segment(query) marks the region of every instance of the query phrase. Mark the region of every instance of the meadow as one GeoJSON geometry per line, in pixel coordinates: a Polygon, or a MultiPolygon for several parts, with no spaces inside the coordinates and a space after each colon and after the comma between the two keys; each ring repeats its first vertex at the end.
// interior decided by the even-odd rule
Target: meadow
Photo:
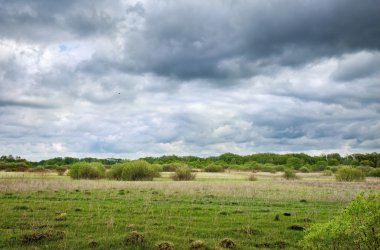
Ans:
{"type": "Polygon", "coordinates": [[[59,176],[55,173],[0,172],[0,249],[155,249],[155,245],[163,241],[171,242],[176,249],[222,249],[221,241],[226,238],[231,239],[237,249],[300,249],[299,241],[303,239],[304,231],[313,224],[330,220],[361,192],[380,192],[380,179],[367,177],[365,182],[337,182],[333,176],[324,176],[320,173],[300,173],[301,178],[297,180],[286,180],[281,177],[281,173],[256,173],[257,181],[248,181],[249,172],[232,171],[221,173],[212,173],[198,172],[194,181],[172,181],[169,173],[163,173],[152,181],[119,181],[103,179],[97,180],[73,180],[66,176],[59,176]]]}

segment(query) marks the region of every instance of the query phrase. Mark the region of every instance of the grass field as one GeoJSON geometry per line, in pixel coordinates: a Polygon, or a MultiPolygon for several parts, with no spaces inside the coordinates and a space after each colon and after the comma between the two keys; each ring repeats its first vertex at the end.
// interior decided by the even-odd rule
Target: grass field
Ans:
{"type": "Polygon", "coordinates": [[[327,221],[332,218],[354,198],[358,193],[371,191],[380,192],[380,180],[375,178],[367,178],[366,182],[343,183],[319,174],[303,174],[300,180],[288,181],[281,178],[280,174],[257,173],[257,181],[247,181],[249,173],[240,172],[222,173],[197,173],[196,181],[176,182],[170,180],[169,173],[163,173],[161,177],[151,182],[128,182],[104,180],[72,180],[66,176],[58,176],[54,174],[28,173],[10,173],[0,172],[0,249],[154,249],[154,245],[161,241],[170,241],[175,245],[175,249],[189,249],[193,240],[201,240],[211,249],[219,249],[221,240],[225,238],[233,239],[237,249],[274,249],[278,248],[299,249],[298,243],[303,237],[303,229],[314,223],[327,221]],[[125,242],[125,238],[133,231],[137,231],[144,235],[144,243],[125,242]]]}

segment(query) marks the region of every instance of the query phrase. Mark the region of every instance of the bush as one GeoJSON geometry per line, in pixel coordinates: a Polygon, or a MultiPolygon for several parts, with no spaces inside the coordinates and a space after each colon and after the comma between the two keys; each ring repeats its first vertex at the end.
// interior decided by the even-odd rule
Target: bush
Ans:
{"type": "Polygon", "coordinates": [[[180,163],[171,163],[167,164],[163,164],[162,167],[162,171],[167,172],[175,172],[176,170],[177,169],[184,166],[188,166],[186,164],[180,163]]]}
{"type": "Polygon", "coordinates": [[[363,181],[365,178],[363,172],[357,169],[349,167],[343,167],[339,169],[336,174],[336,180],[341,181],[363,181]]]}
{"type": "Polygon", "coordinates": [[[290,169],[286,169],[284,172],[283,177],[288,180],[298,179],[298,177],[295,172],[295,171],[290,169]]]}
{"type": "Polygon", "coordinates": [[[368,174],[368,176],[375,177],[380,177],[380,168],[378,168],[371,170],[368,174]]]}
{"type": "Polygon", "coordinates": [[[38,167],[33,167],[29,169],[29,172],[40,172],[40,173],[48,171],[42,166],[36,166],[38,167]]]}
{"type": "Polygon", "coordinates": [[[192,173],[190,168],[186,166],[185,166],[178,168],[172,176],[172,179],[176,181],[180,181],[193,180],[195,179],[195,174],[192,173]]]}
{"type": "Polygon", "coordinates": [[[287,159],[286,165],[289,167],[291,167],[295,169],[299,169],[303,164],[303,160],[296,157],[291,157],[287,159]]]}
{"type": "Polygon", "coordinates": [[[91,163],[83,162],[77,162],[72,165],[68,174],[71,178],[76,179],[99,179],[105,176],[105,169],[101,163],[95,162],[91,163]]]}
{"type": "Polygon", "coordinates": [[[165,242],[160,242],[156,244],[155,243],[155,248],[153,249],[158,250],[172,250],[174,249],[174,245],[173,243],[168,241],[163,241],[165,242]]]}
{"type": "Polygon", "coordinates": [[[208,165],[205,169],[206,172],[224,172],[224,170],[222,166],[214,164],[210,164],[212,165],[208,165]]]}
{"type": "Polygon", "coordinates": [[[121,180],[137,181],[138,180],[153,180],[154,177],[158,177],[159,175],[158,169],[152,165],[145,161],[141,160],[134,160],[136,161],[131,161],[113,165],[107,174],[110,179],[121,180]]]}
{"type": "Polygon", "coordinates": [[[260,168],[259,164],[255,161],[250,161],[243,164],[245,165],[242,166],[244,170],[259,170],[260,168]]]}
{"type": "Polygon", "coordinates": [[[339,167],[333,166],[329,167],[326,169],[333,171],[331,172],[336,173],[338,171],[339,167]]]}
{"type": "Polygon", "coordinates": [[[373,170],[373,168],[369,166],[359,166],[355,168],[359,170],[363,172],[362,173],[366,176],[370,173],[371,170],[373,170]]]}
{"type": "Polygon", "coordinates": [[[23,172],[27,171],[30,167],[27,163],[23,162],[0,162],[0,170],[4,170],[10,172],[23,172]]]}
{"type": "Polygon", "coordinates": [[[332,176],[332,174],[333,174],[331,170],[324,170],[322,173],[323,176],[332,176]]]}
{"type": "Polygon", "coordinates": [[[309,171],[309,169],[308,168],[304,166],[305,167],[302,167],[298,170],[303,173],[308,173],[309,171]]]}
{"type": "Polygon", "coordinates": [[[251,174],[248,178],[249,181],[256,181],[257,179],[257,177],[253,174],[251,174]]]}
{"type": "Polygon", "coordinates": [[[274,169],[279,172],[285,171],[283,170],[285,169],[284,166],[278,165],[277,167],[276,165],[274,169]]]}
{"type": "Polygon", "coordinates": [[[327,161],[320,161],[316,162],[312,167],[312,170],[315,171],[322,171],[326,169],[328,164],[327,165],[327,161]]]}
{"type": "Polygon", "coordinates": [[[60,166],[55,169],[59,176],[63,176],[67,169],[67,168],[63,166],[60,166]]]}
{"type": "Polygon", "coordinates": [[[326,223],[314,225],[306,231],[305,236],[301,244],[304,249],[377,249],[380,244],[380,234],[379,230],[380,226],[380,194],[371,194],[367,197],[361,194],[344,209],[341,214],[336,217],[332,220],[326,223]]]}

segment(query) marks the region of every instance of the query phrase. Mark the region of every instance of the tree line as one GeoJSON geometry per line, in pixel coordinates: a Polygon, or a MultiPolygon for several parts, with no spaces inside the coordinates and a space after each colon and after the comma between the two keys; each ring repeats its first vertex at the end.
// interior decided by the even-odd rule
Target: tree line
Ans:
{"type": "MultiPolygon", "coordinates": [[[[265,153],[259,153],[248,155],[240,155],[232,153],[225,153],[218,156],[203,157],[191,156],[166,155],[158,157],[143,157],[138,160],[144,160],[152,164],[158,164],[162,165],[179,163],[198,168],[204,168],[208,166],[220,166],[224,167],[235,166],[250,166],[261,165],[290,166],[296,169],[306,166],[318,166],[322,167],[343,165],[360,166],[367,166],[375,168],[380,167],[380,153],[373,152],[364,154],[354,154],[343,156],[337,153],[319,155],[317,156],[311,156],[304,153],[291,153],[287,154],[265,153]]],[[[104,165],[112,165],[125,161],[129,159],[113,158],[102,159],[90,157],[83,158],[67,157],[57,157],[45,160],[37,161],[29,161],[18,156],[4,155],[0,157],[0,164],[13,164],[16,166],[58,166],[71,165],[77,162],[99,162],[104,165]]]]}

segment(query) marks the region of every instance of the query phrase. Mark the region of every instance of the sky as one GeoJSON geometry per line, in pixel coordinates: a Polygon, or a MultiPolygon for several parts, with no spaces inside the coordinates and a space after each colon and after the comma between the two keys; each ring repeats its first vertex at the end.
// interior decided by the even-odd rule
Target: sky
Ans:
{"type": "Polygon", "coordinates": [[[14,154],[33,160],[62,156],[106,158],[110,157],[133,158],[174,154],[203,156],[218,155],[227,152],[246,154],[261,152],[302,152],[313,154],[337,152],[343,155],[360,152],[380,152],[380,0],[251,0],[164,0],[160,1],[86,0],[53,1],[49,0],[0,0],[0,155],[14,154]]]}

